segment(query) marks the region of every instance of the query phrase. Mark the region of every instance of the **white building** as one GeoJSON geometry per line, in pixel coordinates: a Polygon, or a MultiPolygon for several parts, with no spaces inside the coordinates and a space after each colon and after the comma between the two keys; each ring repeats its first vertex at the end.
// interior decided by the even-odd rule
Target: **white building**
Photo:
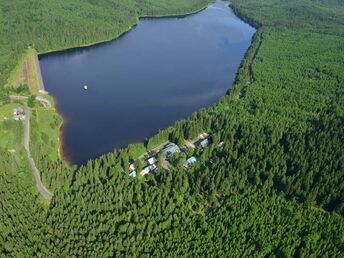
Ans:
{"type": "Polygon", "coordinates": [[[205,139],[209,137],[209,134],[204,132],[205,133],[200,134],[199,137],[201,139],[205,139]]]}
{"type": "Polygon", "coordinates": [[[157,168],[158,167],[154,164],[150,165],[149,164],[149,168],[151,172],[156,172],[157,168]]]}
{"type": "Polygon", "coordinates": [[[13,119],[17,121],[21,120],[25,120],[25,116],[24,111],[21,107],[17,107],[19,108],[13,109],[13,119]]]}
{"type": "Polygon", "coordinates": [[[133,163],[129,165],[129,169],[132,171],[136,170],[135,169],[135,165],[133,163]]]}
{"type": "Polygon", "coordinates": [[[216,146],[218,147],[222,147],[224,144],[224,142],[222,141],[216,146]]]}
{"type": "Polygon", "coordinates": [[[163,150],[163,151],[166,156],[169,156],[175,153],[176,153],[180,152],[180,148],[175,144],[173,143],[169,143],[163,150]]]}
{"type": "Polygon", "coordinates": [[[206,137],[208,138],[203,138],[196,142],[195,145],[198,147],[203,148],[207,147],[210,143],[210,136],[206,137]]]}
{"type": "Polygon", "coordinates": [[[148,166],[141,171],[140,175],[143,176],[144,176],[150,172],[151,172],[155,173],[157,169],[157,166],[154,164],[152,164],[148,166]]]}
{"type": "Polygon", "coordinates": [[[191,168],[193,164],[197,162],[197,159],[194,157],[190,157],[186,162],[184,166],[187,168],[191,168]]]}
{"type": "Polygon", "coordinates": [[[150,172],[150,168],[148,167],[147,167],[143,169],[140,173],[141,176],[144,176],[150,172]]]}
{"type": "Polygon", "coordinates": [[[137,175],[136,171],[132,171],[129,175],[131,177],[136,177],[137,175]]]}
{"type": "Polygon", "coordinates": [[[157,161],[158,160],[154,157],[152,157],[147,160],[148,164],[152,165],[156,163],[157,161]]]}

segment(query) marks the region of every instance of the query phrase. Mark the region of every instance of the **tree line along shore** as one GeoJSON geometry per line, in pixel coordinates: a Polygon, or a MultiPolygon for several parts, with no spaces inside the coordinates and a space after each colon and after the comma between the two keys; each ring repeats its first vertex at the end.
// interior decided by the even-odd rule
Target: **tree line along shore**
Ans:
{"type": "MultiPolygon", "coordinates": [[[[327,256],[337,257],[343,255],[344,209],[343,169],[344,153],[342,144],[344,137],[343,87],[344,77],[342,66],[344,55],[342,48],[344,44],[344,7],[337,1],[232,0],[232,5],[237,13],[259,28],[237,74],[234,88],[216,104],[193,114],[189,119],[179,121],[141,144],[131,145],[124,149],[114,151],[89,162],[76,170],[57,158],[54,162],[47,156],[36,159],[37,165],[43,167],[47,184],[54,190],[55,198],[48,204],[43,203],[39,195],[34,193],[32,181],[28,176],[28,163],[22,156],[0,149],[0,167],[4,172],[0,175],[1,199],[7,201],[2,205],[0,239],[0,251],[9,256],[118,256],[267,256],[290,257],[327,256]],[[176,162],[170,170],[159,169],[155,174],[134,178],[128,176],[130,161],[167,140],[179,145],[198,136],[203,131],[211,134],[213,144],[197,150],[197,162],[186,171],[183,162],[176,162]]],[[[181,1],[158,1],[141,2],[147,8],[178,5],[181,1]]],[[[88,1],[80,12],[86,11],[89,4],[101,9],[111,2],[88,1]]],[[[73,11],[73,4],[67,2],[68,11],[73,11]]],[[[125,3],[118,1],[118,11],[125,3]]],[[[17,122],[16,127],[19,136],[21,128],[17,122]]],[[[59,40],[69,33],[66,29],[59,40]]],[[[129,10],[125,8],[123,15],[129,10]]]]}

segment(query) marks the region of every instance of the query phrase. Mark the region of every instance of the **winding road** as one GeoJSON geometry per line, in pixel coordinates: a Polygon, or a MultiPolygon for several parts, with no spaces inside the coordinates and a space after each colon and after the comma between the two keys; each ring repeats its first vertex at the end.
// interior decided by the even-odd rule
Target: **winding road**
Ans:
{"type": "MultiPolygon", "coordinates": [[[[43,196],[47,199],[51,199],[54,197],[47,189],[43,184],[41,180],[40,173],[32,157],[29,146],[30,136],[30,109],[26,103],[25,117],[24,138],[24,147],[27,153],[28,158],[36,183],[38,189],[43,196]]],[[[51,107],[49,100],[43,98],[38,96],[36,99],[37,101],[41,102],[44,107],[49,108],[51,107]]],[[[28,98],[27,96],[16,96],[10,95],[11,100],[19,101],[23,101],[27,102],[28,98]]]]}
{"type": "Polygon", "coordinates": [[[48,191],[44,185],[41,180],[40,173],[32,157],[29,146],[30,134],[30,109],[26,103],[25,119],[24,138],[24,147],[27,153],[29,162],[33,172],[36,183],[38,189],[41,193],[46,199],[52,199],[54,196],[48,191]]]}
{"type": "Polygon", "coordinates": [[[24,147],[27,153],[29,162],[33,172],[36,183],[38,189],[41,193],[46,199],[51,199],[54,197],[46,188],[43,184],[41,180],[40,173],[32,157],[29,146],[30,134],[30,109],[26,103],[25,119],[24,138],[24,147]]]}
{"type": "MultiPolygon", "coordinates": [[[[17,96],[11,95],[10,98],[13,101],[21,101],[25,102],[25,115],[24,138],[24,147],[26,151],[31,168],[35,179],[36,185],[39,191],[43,196],[45,198],[50,200],[54,198],[54,196],[44,185],[41,179],[40,173],[31,154],[30,147],[30,109],[27,102],[29,97],[25,96],[17,96]]],[[[38,75],[39,93],[44,95],[47,94],[44,85],[40,69],[40,67],[37,54],[35,56],[35,63],[38,75]]],[[[36,96],[36,101],[40,102],[45,108],[51,108],[52,106],[49,100],[41,96],[36,96]]]]}

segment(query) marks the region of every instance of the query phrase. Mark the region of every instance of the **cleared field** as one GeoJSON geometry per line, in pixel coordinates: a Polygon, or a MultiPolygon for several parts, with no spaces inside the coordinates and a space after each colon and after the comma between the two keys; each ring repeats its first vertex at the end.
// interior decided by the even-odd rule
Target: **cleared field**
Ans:
{"type": "Polygon", "coordinates": [[[9,103],[11,104],[7,104],[0,107],[0,149],[4,149],[10,151],[10,152],[14,152],[19,148],[22,143],[23,139],[22,135],[23,129],[23,122],[19,121],[14,121],[12,117],[12,113],[14,108],[22,107],[23,109],[23,105],[16,103],[9,103]]]}
{"type": "Polygon", "coordinates": [[[31,138],[30,145],[33,155],[37,157],[42,154],[48,155],[51,160],[57,160],[59,156],[58,149],[59,151],[59,129],[62,122],[60,118],[56,113],[54,109],[46,109],[40,107],[32,109],[31,126],[31,138]]]}
{"type": "Polygon", "coordinates": [[[12,115],[13,109],[20,107],[23,108],[25,107],[22,104],[18,103],[11,103],[1,106],[0,107],[0,122],[4,121],[5,120],[12,119],[12,115]]]}
{"type": "Polygon", "coordinates": [[[8,86],[15,88],[17,88],[22,85],[27,85],[31,93],[35,94],[38,92],[39,88],[39,74],[36,72],[38,71],[36,61],[36,57],[37,53],[34,49],[30,48],[28,48],[26,52],[23,54],[15,68],[12,72],[9,78],[7,85],[8,86]]]}

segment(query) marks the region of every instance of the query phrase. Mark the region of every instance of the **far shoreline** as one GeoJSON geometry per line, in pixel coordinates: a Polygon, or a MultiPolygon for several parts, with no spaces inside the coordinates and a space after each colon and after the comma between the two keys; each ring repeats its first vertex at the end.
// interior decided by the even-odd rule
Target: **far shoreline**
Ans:
{"type": "Polygon", "coordinates": [[[96,41],[89,43],[83,44],[76,46],[69,47],[57,49],[54,49],[41,52],[38,52],[37,57],[38,55],[38,59],[42,56],[49,54],[55,54],[67,51],[71,51],[81,49],[88,48],[112,42],[119,39],[124,36],[137,26],[139,25],[139,21],[142,19],[155,19],[176,18],[182,18],[194,15],[203,11],[211,5],[218,1],[214,0],[207,4],[207,5],[200,8],[192,12],[187,12],[183,14],[169,14],[165,15],[149,16],[142,16],[136,17],[136,19],[135,23],[130,26],[124,31],[116,36],[108,39],[96,41]]]}

